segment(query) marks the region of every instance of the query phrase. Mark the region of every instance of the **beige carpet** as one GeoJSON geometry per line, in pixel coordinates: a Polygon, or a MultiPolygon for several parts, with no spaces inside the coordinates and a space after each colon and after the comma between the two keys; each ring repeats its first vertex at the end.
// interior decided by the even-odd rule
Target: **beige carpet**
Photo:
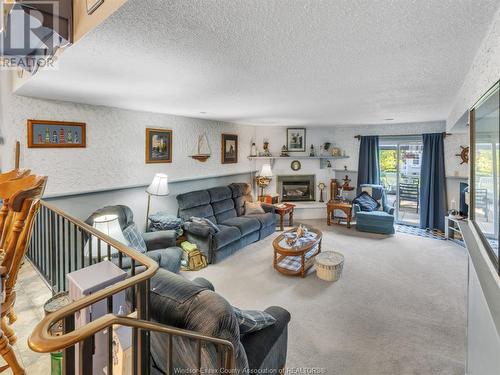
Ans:
{"type": "MultiPolygon", "coordinates": [[[[329,374],[355,375],[380,374],[458,374],[463,375],[465,371],[466,293],[467,263],[466,250],[451,242],[424,238],[399,233],[392,237],[362,233],[336,225],[328,227],[321,221],[303,220],[304,223],[317,226],[324,232],[323,250],[336,249],[346,256],[343,276],[339,282],[331,283],[319,280],[313,271],[304,279],[281,275],[272,268],[272,241],[277,234],[246,247],[222,262],[197,272],[184,273],[190,278],[203,276],[212,281],[218,291],[239,308],[262,309],[271,305],[283,306],[291,312],[292,320],[290,324],[287,368],[295,370],[314,368],[329,374]]],[[[303,375],[309,372],[296,372],[303,375]]]]}

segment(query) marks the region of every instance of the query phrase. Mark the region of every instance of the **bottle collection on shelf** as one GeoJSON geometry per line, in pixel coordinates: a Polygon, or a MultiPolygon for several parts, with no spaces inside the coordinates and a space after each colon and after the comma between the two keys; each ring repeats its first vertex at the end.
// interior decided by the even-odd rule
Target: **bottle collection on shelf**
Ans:
{"type": "Polygon", "coordinates": [[[71,129],[65,134],[64,128],[61,128],[58,135],[56,130],[53,131],[51,136],[49,128],[46,128],[44,136],[42,133],[38,133],[38,143],[43,144],[43,143],[48,144],[63,144],[67,143],[72,144],[72,143],[76,144],[80,144],[79,135],[75,129],[74,133],[71,129]]]}

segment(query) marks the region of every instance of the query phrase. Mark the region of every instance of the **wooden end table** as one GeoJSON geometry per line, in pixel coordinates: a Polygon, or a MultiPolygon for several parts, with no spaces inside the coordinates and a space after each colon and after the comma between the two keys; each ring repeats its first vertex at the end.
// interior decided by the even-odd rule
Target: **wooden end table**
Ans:
{"type": "Polygon", "coordinates": [[[273,240],[274,255],[273,256],[273,267],[279,272],[286,275],[299,275],[304,278],[308,269],[314,264],[314,259],[321,251],[322,232],[317,229],[308,227],[308,230],[316,234],[316,237],[312,240],[297,246],[290,246],[286,243],[285,238],[288,233],[294,232],[298,229],[296,227],[281,234],[273,240]]]}
{"type": "Polygon", "coordinates": [[[332,200],[327,203],[327,225],[331,225],[331,221],[337,219],[339,225],[342,220],[346,220],[347,228],[351,228],[352,214],[352,203],[349,202],[332,200]],[[346,214],[346,218],[335,217],[335,210],[340,210],[346,214]]]}
{"type": "Polygon", "coordinates": [[[289,226],[293,226],[293,217],[295,205],[294,204],[286,203],[282,203],[280,208],[276,205],[274,205],[275,209],[275,211],[280,217],[280,223],[279,221],[280,230],[283,231],[284,229],[284,217],[287,213],[289,216],[289,226]]]}

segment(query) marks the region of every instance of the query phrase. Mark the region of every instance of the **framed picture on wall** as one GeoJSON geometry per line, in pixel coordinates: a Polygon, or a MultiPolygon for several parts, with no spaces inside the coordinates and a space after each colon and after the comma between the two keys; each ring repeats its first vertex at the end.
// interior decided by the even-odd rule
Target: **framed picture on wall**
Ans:
{"type": "Polygon", "coordinates": [[[221,158],[221,163],[223,164],[238,163],[238,136],[234,134],[222,134],[221,158]]]}
{"type": "Polygon", "coordinates": [[[28,148],[86,148],[86,124],[78,122],[51,121],[45,120],[36,120],[28,119],[27,124],[28,148]]]}
{"type": "Polygon", "coordinates": [[[306,152],[306,128],[287,128],[287,146],[289,152],[306,152]]]}
{"type": "Polygon", "coordinates": [[[172,163],[172,130],[162,129],[146,128],[146,163],[172,163]]]}

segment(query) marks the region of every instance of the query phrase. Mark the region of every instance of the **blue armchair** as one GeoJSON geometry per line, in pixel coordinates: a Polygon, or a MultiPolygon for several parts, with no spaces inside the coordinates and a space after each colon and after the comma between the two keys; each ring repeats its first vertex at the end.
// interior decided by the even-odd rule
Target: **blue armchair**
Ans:
{"type": "Polygon", "coordinates": [[[353,212],[356,219],[356,229],[360,231],[383,234],[395,234],[394,223],[394,208],[388,205],[385,191],[382,185],[363,184],[360,185],[361,191],[365,191],[381,204],[381,209],[376,211],[362,211],[358,204],[353,204],[353,212]]]}

